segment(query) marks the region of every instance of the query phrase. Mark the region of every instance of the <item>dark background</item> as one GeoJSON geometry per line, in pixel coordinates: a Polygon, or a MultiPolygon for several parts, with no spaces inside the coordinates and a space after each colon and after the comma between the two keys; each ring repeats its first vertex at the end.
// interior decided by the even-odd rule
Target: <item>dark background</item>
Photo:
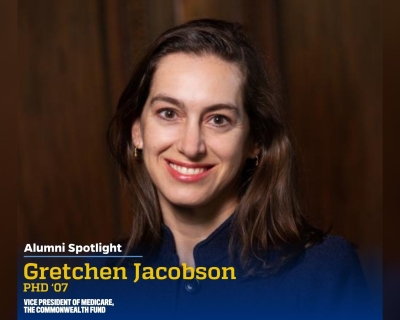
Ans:
{"type": "Polygon", "coordinates": [[[379,288],[381,279],[382,208],[382,14],[379,0],[131,0],[18,0],[18,44],[20,68],[21,106],[18,110],[18,242],[20,249],[27,243],[48,244],[66,242],[82,244],[100,242],[106,243],[129,233],[131,223],[126,199],[119,185],[118,173],[105,145],[105,133],[119,96],[139,56],[150,42],[165,29],[193,18],[210,17],[239,21],[245,24],[254,40],[265,55],[267,65],[274,65],[281,76],[281,88],[298,147],[302,166],[304,192],[308,198],[308,211],[312,220],[324,227],[333,224],[333,232],[343,235],[356,245],[369,282],[374,288],[379,288]]]}

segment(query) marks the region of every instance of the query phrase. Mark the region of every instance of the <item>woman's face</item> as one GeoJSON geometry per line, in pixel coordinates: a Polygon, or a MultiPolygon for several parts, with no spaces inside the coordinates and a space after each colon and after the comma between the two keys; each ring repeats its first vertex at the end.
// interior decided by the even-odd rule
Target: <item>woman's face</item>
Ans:
{"type": "Polygon", "coordinates": [[[140,118],[136,120],[132,128],[132,138],[135,146],[142,150],[143,161],[157,190],[162,208],[164,204],[184,207],[223,206],[225,202],[237,202],[237,183],[246,158],[254,157],[256,153],[249,140],[249,121],[243,106],[242,95],[242,73],[235,64],[224,61],[213,55],[196,56],[182,53],[174,53],[161,59],[154,75],[149,95],[140,118]]]}

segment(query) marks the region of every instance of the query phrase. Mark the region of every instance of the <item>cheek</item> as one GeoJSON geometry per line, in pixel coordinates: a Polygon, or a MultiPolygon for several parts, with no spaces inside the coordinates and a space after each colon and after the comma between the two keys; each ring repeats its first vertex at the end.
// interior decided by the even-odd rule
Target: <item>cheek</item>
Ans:
{"type": "Polygon", "coordinates": [[[234,135],[227,137],[222,137],[218,138],[210,139],[210,143],[209,145],[219,157],[221,159],[225,161],[230,163],[236,167],[238,167],[243,164],[247,154],[246,143],[246,139],[240,134],[236,134],[238,135],[234,135]]]}
{"type": "Polygon", "coordinates": [[[154,153],[160,152],[173,144],[178,134],[176,129],[172,128],[168,128],[162,127],[154,123],[149,123],[143,127],[143,145],[144,153],[148,152],[153,154],[154,153]]]}

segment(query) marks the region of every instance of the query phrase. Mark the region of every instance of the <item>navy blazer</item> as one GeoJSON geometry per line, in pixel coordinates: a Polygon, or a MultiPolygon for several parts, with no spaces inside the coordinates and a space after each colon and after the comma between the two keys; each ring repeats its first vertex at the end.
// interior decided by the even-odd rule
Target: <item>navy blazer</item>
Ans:
{"type": "MultiPolygon", "coordinates": [[[[266,277],[248,276],[239,263],[232,262],[228,249],[230,237],[231,217],[219,227],[206,239],[197,244],[194,251],[195,266],[214,267],[234,266],[237,279],[233,280],[141,280],[133,282],[136,276],[133,263],[141,263],[140,259],[124,261],[129,281],[97,281],[90,287],[91,297],[95,291],[102,298],[112,297],[116,304],[109,313],[115,316],[132,315],[132,319],[379,319],[378,313],[371,307],[366,282],[355,250],[351,244],[342,237],[329,235],[325,236],[322,242],[307,249],[293,262],[283,268],[279,272],[266,277]]],[[[143,262],[143,266],[162,267],[180,266],[172,232],[164,225],[162,241],[155,258],[149,263],[143,262]]],[[[268,259],[280,258],[278,252],[270,252],[268,259]]]]}

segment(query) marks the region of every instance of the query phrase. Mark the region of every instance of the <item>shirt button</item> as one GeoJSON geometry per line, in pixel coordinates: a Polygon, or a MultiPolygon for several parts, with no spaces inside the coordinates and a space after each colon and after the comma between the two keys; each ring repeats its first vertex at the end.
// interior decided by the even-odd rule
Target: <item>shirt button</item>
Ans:
{"type": "Polygon", "coordinates": [[[196,293],[200,291],[201,286],[200,282],[196,279],[191,279],[193,280],[186,280],[184,285],[187,292],[192,293],[196,293]]]}

